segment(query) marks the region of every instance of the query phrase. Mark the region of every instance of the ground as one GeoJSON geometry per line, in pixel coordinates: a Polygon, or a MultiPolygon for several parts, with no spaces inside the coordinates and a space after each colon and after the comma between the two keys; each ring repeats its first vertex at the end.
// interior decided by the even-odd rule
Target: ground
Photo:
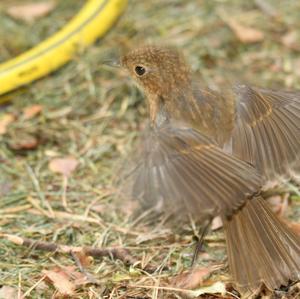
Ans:
{"type": "MultiPolygon", "coordinates": [[[[118,168],[133,147],[136,137],[145,124],[147,111],[143,96],[127,76],[119,70],[103,65],[103,61],[114,59],[129,49],[148,43],[175,45],[183,50],[195,73],[204,84],[212,88],[238,82],[246,82],[265,87],[288,89],[300,88],[300,60],[299,1],[293,0],[280,1],[262,0],[245,1],[239,0],[188,0],[154,0],[148,1],[132,0],[125,13],[107,35],[90,48],[76,56],[73,61],[55,73],[12,94],[5,95],[0,101],[7,100],[0,108],[0,120],[8,116],[14,118],[0,136],[0,285],[13,295],[4,298],[21,298],[23,293],[29,298],[63,298],[59,280],[71,282],[68,290],[71,298],[183,298],[188,293],[177,291],[188,286],[201,290],[200,283],[205,286],[229,280],[226,264],[225,246],[222,229],[211,232],[205,239],[204,251],[200,255],[193,281],[186,285],[185,276],[175,276],[188,270],[193,252],[197,230],[191,223],[175,230],[158,222],[147,222],[130,218],[131,205],[127,205],[127,211],[120,209],[113,182],[119,175],[118,168]],[[65,253],[36,250],[32,247],[24,247],[7,240],[7,234],[35,240],[71,246],[117,247],[127,249],[134,260],[126,265],[123,250],[120,259],[109,256],[91,259],[84,256],[65,253]],[[55,167],[61,168],[76,166],[66,180],[55,167]],[[156,270],[152,273],[140,269],[146,265],[156,270]],[[64,194],[68,203],[67,211],[62,204],[64,194]]],[[[0,61],[4,61],[30,48],[62,27],[78,10],[85,1],[57,0],[55,9],[48,15],[31,23],[25,23],[7,16],[8,1],[0,1],[0,61]]],[[[300,219],[300,198],[296,183],[290,182],[280,194],[288,192],[289,200],[273,199],[278,210],[291,223],[300,219]]],[[[227,285],[228,294],[205,295],[205,298],[238,298],[238,293],[230,290],[227,285]]],[[[275,295],[280,297],[284,292],[275,295]]]]}

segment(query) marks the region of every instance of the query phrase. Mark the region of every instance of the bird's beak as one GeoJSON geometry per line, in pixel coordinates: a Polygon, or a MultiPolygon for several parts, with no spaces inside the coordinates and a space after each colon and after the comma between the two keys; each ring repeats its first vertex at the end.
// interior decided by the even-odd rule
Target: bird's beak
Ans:
{"type": "Polygon", "coordinates": [[[158,102],[154,100],[149,100],[149,111],[151,123],[153,123],[154,125],[155,122],[159,107],[158,106],[158,102]]]}
{"type": "Polygon", "coordinates": [[[110,67],[119,68],[121,67],[121,64],[119,60],[115,60],[111,59],[112,60],[106,60],[102,62],[102,65],[105,65],[110,67]]]}

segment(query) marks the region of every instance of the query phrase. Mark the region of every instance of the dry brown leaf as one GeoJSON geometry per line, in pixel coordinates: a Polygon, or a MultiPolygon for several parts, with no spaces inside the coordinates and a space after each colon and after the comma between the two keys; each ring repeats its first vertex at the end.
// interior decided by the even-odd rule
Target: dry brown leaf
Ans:
{"type": "Polygon", "coordinates": [[[73,252],[74,256],[75,254],[76,256],[80,262],[80,263],[83,267],[87,267],[90,266],[93,260],[93,257],[86,255],[85,252],[81,251],[77,251],[79,252],[73,252]]]}
{"type": "Polygon", "coordinates": [[[74,294],[76,289],[77,288],[84,285],[88,283],[88,281],[86,277],[83,273],[77,271],[75,266],[70,266],[66,267],[62,267],[64,268],[56,267],[51,270],[43,270],[43,274],[45,275],[46,281],[50,282],[57,290],[60,294],[66,296],[70,296],[74,294]]]}
{"type": "Polygon", "coordinates": [[[226,23],[235,34],[236,36],[241,42],[246,43],[256,43],[262,41],[264,38],[264,34],[262,31],[242,25],[237,21],[231,18],[227,17],[223,17],[224,22],[226,23]]]}
{"type": "MultiPolygon", "coordinates": [[[[192,291],[189,292],[189,296],[192,298],[200,298],[200,295],[202,299],[202,295],[207,294],[220,294],[224,296],[227,292],[226,289],[226,285],[222,282],[218,281],[211,285],[199,288],[199,289],[192,291]]],[[[210,298],[210,297],[211,296],[207,297],[210,298]]],[[[230,298],[232,298],[231,295],[230,298]]]]}
{"type": "Polygon", "coordinates": [[[263,40],[264,38],[264,33],[261,31],[252,28],[246,27],[240,24],[234,20],[231,20],[228,24],[239,40],[244,43],[255,43],[263,40]]]}
{"type": "Polygon", "coordinates": [[[198,287],[202,284],[215,269],[211,268],[203,267],[204,268],[192,269],[191,271],[180,274],[177,276],[172,280],[172,284],[174,287],[186,289],[194,289],[198,287]]]}
{"type": "Polygon", "coordinates": [[[50,161],[49,165],[49,169],[54,172],[59,173],[67,177],[69,177],[71,174],[76,168],[79,162],[74,158],[72,157],[67,157],[63,158],[56,158],[50,161]]]}
{"type": "Polygon", "coordinates": [[[18,20],[26,21],[27,22],[31,22],[37,19],[45,16],[51,12],[55,7],[55,2],[53,1],[44,1],[42,2],[35,2],[17,5],[13,5],[7,8],[7,14],[12,17],[18,20]]]}
{"type": "Polygon", "coordinates": [[[8,125],[12,123],[15,119],[15,117],[11,114],[3,114],[5,115],[0,118],[0,135],[4,135],[7,131],[8,125]]]}
{"type": "Polygon", "coordinates": [[[214,216],[211,226],[212,231],[214,231],[219,229],[223,227],[223,223],[221,217],[219,216],[215,217],[214,216]]]}
{"type": "Polygon", "coordinates": [[[75,286],[78,287],[84,285],[88,283],[88,281],[86,277],[83,273],[77,271],[75,266],[66,266],[68,267],[64,267],[64,271],[66,274],[70,279],[70,280],[74,281],[75,286]]]}
{"type": "Polygon", "coordinates": [[[17,151],[22,150],[26,151],[27,150],[32,150],[36,149],[39,144],[39,142],[36,137],[33,136],[28,134],[21,134],[18,139],[13,139],[8,142],[9,147],[12,149],[17,151]]]}
{"type": "Polygon", "coordinates": [[[43,107],[40,105],[32,105],[34,106],[30,106],[23,109],[23,115],[24,119],[30,119],[36,116],[37,115],[42,111],[43,107]]]}
{"type": "Polygon", "coordinates": [[[17,299],[18,297],[18,290],[15,288],[8,286],[2,286],[2,288],[0,290],[0,299],[17,299]]]}
{"type": "Polygon", "coordinates": [[[43,273],[48,281],[54,286],[61,295],[68,296],[74,295],[75,290],[76,286],[73,281],[72,283],[69,279],[68,275],[61,269],[56,269],[54,270],[43,270],[43,273]]]}

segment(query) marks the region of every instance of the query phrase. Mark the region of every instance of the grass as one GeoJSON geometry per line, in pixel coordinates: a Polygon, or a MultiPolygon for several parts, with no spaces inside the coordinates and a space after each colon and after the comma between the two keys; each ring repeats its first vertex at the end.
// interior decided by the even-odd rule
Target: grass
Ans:
{"type": "MultiPolygon", "coordinates": [[[[91,246],[104,247],[119,246],[128,248],[135,257],[145,263],[149,261],[160,270],[151,275],[111,258],[95,259],[87,270],[100,281],[99,285],[87,285],[78,289],[72,298],[168,298],[182,298],[180,293],[158,291],[156,289],[137,287],[141,285],[167,285],[174,275],[188,268],[193,251],[195,228],[189,224],[176,230],[163,226],[161,222],[150,225],[142,221],[136,224],[124,210],[120,210],[113,195],[114,187],[112,181],[119,173],[115,171],[132,147],[136,136],[145,123],[147,113],[143,97],[128,78],[117,70],[101,65],[103,61],[117,57],[120,53],[149,42],[175,45],[183,49],[197,76],[208,86],[223,85],[237,81],[245,81],[261,86],[287,89],[300,88],[299,73],[300,61],[299,56],[299,14],[300,4],[296,1],[266,1],[278,12],[276,17],[270,16],[255,3],[264,1],[221,0],[217,1],[205,0],[190,1],[172,0],[161,0],[144,1],[132,0],[127,11],[109,33],[86,51],[77,55],[72,62],[53,74],[10,96],[12,101],[7,105],[0,107],[0,116],[9,113],[15,115],[16,119],[9,127],[7,133],[0,138],[0,233],[7,233],[33,239],[77,246],[91,246]],[[50,218],[47,204],[55,211],[64,211],[61,203],[62,189],[62,176],[50,171],[48,165],[53,157],[74,156],[80,164],[68,181],[67,198],[71,211],[68,216],[60,213],[50,218]],[[263,41],[251,44],[243,44],[220,18],[220,12],[225,12],[244,24],[262,31],[266,35],[263,41]],[[38,140],[38,146],[30,151],[12,149],[16,143],[32,136],[38,140]],[[42,113],[26,121],[22,116],[22,110],[35,104],[43,105],[42,113]],[[298,36],[292,43],[282,42],[288,33],[294,31],[298,36]],[[161,270],[164,265],[168,266],[169,270],[161,270]],[[90,218],[79,217],[86,215],[90,218]]],[[[5,15],[6,3],[0,1],[0,62],[5,60],[31,47],[63,26],[85,1],[59,0],[55,11],[41,20],[26,25],[5,15]]],[[[24,293],[41,279],[43,270],[61,266],[75,265],[71,256],[25,249],[0,238],[0,285],[17,287],[24,293]]],[[[222,233],[218,231],[207,236],[205,248],[206,252],[199,261],[199,266],[205,267],[223,263],[225,246],[222,233]]],[[[51,298],[56,294],[54,288],[42,282],[33,289],[28,298],[51,298]]],[[[300,197],[294,194],[289,214],[296,219],[300,216],[300,197]]],[[[229,278],[225,266],[219,272],[211,277],[211,281],[225,280],[229,278]]]]}

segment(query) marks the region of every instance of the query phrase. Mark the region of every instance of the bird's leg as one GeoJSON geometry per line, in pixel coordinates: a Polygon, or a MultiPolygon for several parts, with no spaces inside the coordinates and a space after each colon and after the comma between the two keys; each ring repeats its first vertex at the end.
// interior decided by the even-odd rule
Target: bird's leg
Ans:
{"type": "Polygon", "coordinates": [[[208,229],[210,226],[212,220],[211,218],[207,220],[206,220],[203,226],[202,225],[199,231],[199,235],[200,237],[198,241],[197,242],[194,252],[191,264],[191,268],[192,267],[195,265],[195,261],[196,263],[200,251],[201,251],[203,244],[205,235],[207,234],[208,229]]]}

